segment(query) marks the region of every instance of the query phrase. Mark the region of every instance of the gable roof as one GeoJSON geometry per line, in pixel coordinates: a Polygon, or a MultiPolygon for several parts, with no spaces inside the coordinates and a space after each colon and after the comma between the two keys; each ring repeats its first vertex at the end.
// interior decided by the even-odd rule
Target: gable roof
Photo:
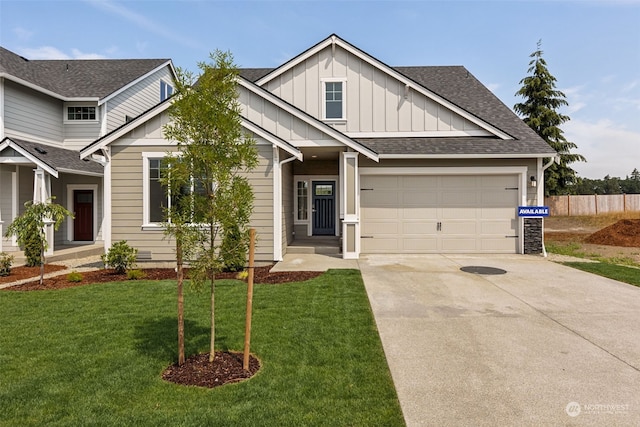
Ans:
{"type": "Polygon", "coordinates": [[[261,87],[240,76],[238,80],[239,85],[280,108],[314,128],[327,135],[339,142],[352,149],[377,162],[379,160],[378,153],[366,146],[347,136],[346,135],[291,104],[278,97],[261,87]]]}
{"type": "Polygon", "coordinates": [[[359,142],[377,152],[383,157],[387,155],[399,156],[403,153],[409,155],[481,155],[486,152],[498,155],[531,155],[531,157],[554,157],[557,153],[487,88],[480,82],[463,66],[433,66],[391,67],[362,51],[333,34],[277,68],[249,68],[240,70],[240,75],[260,85],[265,84],[282,73],[323,49],[336,44],[353,54],[392,75],[412,88],[430,97],[436,101],[458,112],[463,111],[466,118],[476,118],[475,123],[484,123],[483,127],[493,133],[496,137],[400,138],[356,138],[359,142]]]}
{"type": "Polygon", "coordinates": [[[108,97],[141,78],[165,66],[169,66],[175,77],[175,70],[170,59],[107,59],[85,60],[29,60],[14,53],[0,46],[0,76],[16,81],[64,100],[101,100],[108,97]]]}
{"type": "Polygon", "coordinates": [[[0,143],[0,151],[7,148],[11,148],[52,175],[57,178],[60,172],[84,175],[99,176],[103,176],[103,167],[93,162],[81,160],[78,152],[62,148],[11,137],[5,137],[0,143]]]}
{"type": "MultiPolygon", "coordinates": [[[[170,106],[172,102],[172,98],[168,98],[144,112],[130,121],[111,131],[80,150],[79,154],[81,159],[85,159],[92,154],[104,147],[110,144],[143,123],[167,110],[170,106]]],[[[247,129],[287,152],[302,162],[302,154],[300,150],[277,136],[263,129],[254,123],[241,116],[241,125],[247,129]]]]}

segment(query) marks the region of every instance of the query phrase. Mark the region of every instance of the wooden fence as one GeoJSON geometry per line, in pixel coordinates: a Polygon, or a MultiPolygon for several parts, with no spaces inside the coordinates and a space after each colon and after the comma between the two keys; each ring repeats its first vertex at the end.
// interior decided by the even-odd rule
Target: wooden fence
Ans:
{"type": "Polygon", "coordinates": [[[568,216],[591,215],[622,212],[640,212],[640,194],[616,194],[614,195],[579,195],[551,196],[545,198],[545,205],[550,207],[550,215],[555,216],[568,216]]]}

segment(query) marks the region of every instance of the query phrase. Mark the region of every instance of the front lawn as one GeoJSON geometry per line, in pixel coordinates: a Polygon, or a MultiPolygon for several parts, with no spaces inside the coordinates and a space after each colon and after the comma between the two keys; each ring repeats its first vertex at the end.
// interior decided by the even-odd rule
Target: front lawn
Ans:
{"type": "MultiPolygon", "coordinates": [[[[0,337],[0,426],[154,425],[202,426],[206,425],[289,426],[310,425],[404,425],[403,419],[359,271],[335,270],[307,282],[278,285],[255,285],[252,352],[262,360],[263,367],[255,377],[245,382],[212,389],[179,386],[161,380],[161,372],[176,359],[176,301],[174,281],[144,281],[91,285],[55,291],[20,292],[0,291],[2,330],[0,337]]],[[[243,350],[246,285],[239,281],[218,281],[216,294],[217,349],[243,350]]],[[[185,297],[186,355],[208,351],[208,292],[187,291],[185,297]]]]}
{"type": "Polygon", "coordinates": [[[562,264],[575,268],[615,280],[631,284],[636,286],[640,286],[640,268],[624,266],[602,262],[565,262],[562,264]]]}

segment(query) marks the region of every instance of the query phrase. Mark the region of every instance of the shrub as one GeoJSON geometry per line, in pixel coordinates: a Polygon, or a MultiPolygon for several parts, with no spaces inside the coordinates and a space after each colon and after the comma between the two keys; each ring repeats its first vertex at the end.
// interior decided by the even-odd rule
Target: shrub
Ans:
{"type": "Polygon", "coordinates": [[[24,244],[24,252],[26,259],[26,266],[33,267],[40,266],[42,261],[41,257],[42,253],[42,242],[39,234],[37,230],[33,230],[32,232],[27,235],[24,244]]]}
{"type": "Polygon", "coordinates": [[[127,279],[130,280],[137,280],[145,278],[145,274],[142,270],[138,269],[132,269],[127,271],[127,279]]]}
{"type": "Polygon", "coordinates": [[[134,267],[138,250],[129,246],[125,240],[122,240],[113,244],[106,254],[102,255],[102,260],[106,267],[110,267],[114,269],[116,273],[121,274],[134,267]]]}
{"type": "Polygon", "coordinates": [[[73,271],[67,275],[67,280],[71,282],[76,283],[81,282],[83,278],[83,275],[80,273],[76,271],[73,271]]]}
{"type": "Polygon", "coordinates": [[[14,258],[12,255],[10,255],[5,252],[0,252],[0,276],[7,276],[11,273],[11,268],[14,258]]]}
{"type": "Polygon", "coordinates": [[[245,268],[247,252],[247,241],[245,237],[238,227],[235,225],[224,233],[222,243],[220,249],[220,254],[224,266],[224,270],[230,272],[236,272],[241,271],[245,268]]]}

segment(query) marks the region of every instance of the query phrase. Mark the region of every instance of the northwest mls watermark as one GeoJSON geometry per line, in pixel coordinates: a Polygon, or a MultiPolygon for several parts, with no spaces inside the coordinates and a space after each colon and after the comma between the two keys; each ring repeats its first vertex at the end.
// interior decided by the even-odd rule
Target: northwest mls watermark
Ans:
{"type": "Polygon", "coordinates": [[[630,409],[630,404],[581,404],[577,402],[569,402],[565,408],[566,413],[571,417],[576,417],[580,415],[610,415],[627,414],[630,409]]]}

